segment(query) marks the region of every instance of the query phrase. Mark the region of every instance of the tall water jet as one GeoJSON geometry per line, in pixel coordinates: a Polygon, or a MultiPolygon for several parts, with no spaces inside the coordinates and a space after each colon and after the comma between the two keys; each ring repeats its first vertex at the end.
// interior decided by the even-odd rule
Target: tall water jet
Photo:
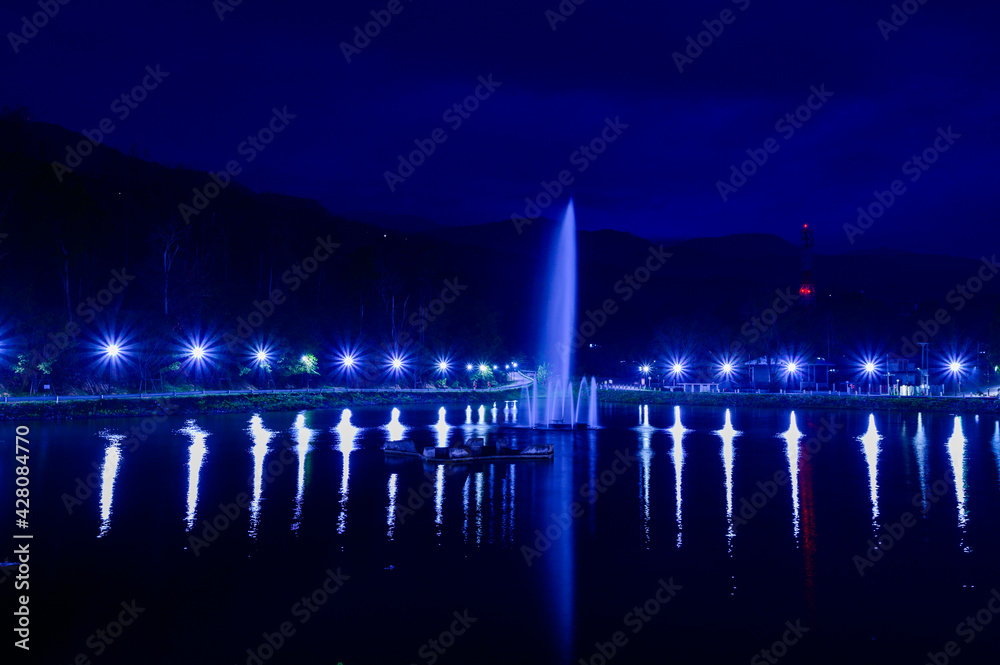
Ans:
{"type": "Polygon", "coordinates": [[[537,380],[533,377],[531,387],[531,395],[530,414],[529,418],[532,429],[536,426],[538,417],[538,387],[537,380]]]}
{"type": "MultiPolygon", "coordinates": [[[[565,390],[569,385],[572,363],[572,339],[576,316],[577,276],[576,226],[574,205],[571,198],[557,231],[556,240],[550,262],[551,273],[545,283],[549,284],[549,291],[546,298],[546,309],[542,327],[543,332],[541,359],[549,365],[551,381],[547,401],[552,402],[560,396],[558,392],[552,390],[553,385],[558,390],[565,390]]],[[[548,419],[551,423],[551,412],[548,419]]],[[[564,410],[563,418],[567,417],[564,410]]]]}
{"type": "Polygon", "coordinates": [[[587,423],[590,428],[598,428],[598,411],[597,406],[598,394],[598,387],[596,377],[591,377],[590,390],[588,408],[588,418],[587,423]]]}
{"type": "MultiPolygon", "coordinates": [[[[540,295],[546,300],[541,328],[542,332],[540,361],[549,367],[549,384],[545,402],[546,418],[542,425],[552,425],[557,407],[562,406],[561,425],[566,426],[566,418],[572,416],[572,390],[570,379],[573,363],[572,343],[576,318],[577,276],[576,227],[574,206],[571,199],[556,233],[556,239],[550,259],[551,272],[543,282],[549,285],[548,292],[540,295]]],[[[574,528],[570,524],[545,557],[544,574],[550,585],[546,595],[552,604],[549,614],[560,637],[561,662],[569,663],[573,655],[575,609],[574,594],[576,581],[574,556],[575,548],[574,528]]],[[[558,446],[555,461],[555,491],[547,493],[543,514],[556,514],[571,502],[575,492],[572,444],[558,446]]]]}
{"type": "MultiPolygon", "coordinates": [[[[578,392],[574,414],[574,423],[582,423],[583,421],[581,417],[581,404],[584,393],[587,388],[586,378],[584,376],[581,380],[578,392]]],[[[587,425],[591,424],[588,419],[587,425]]]]}
{"type": "Polygon", "coordinates": [[[555,399],[556,391],[555,382],[550,379],[548,383],[545,402],[545,418],[544,423],[547,424],[551,423],[555,418],[555,399]]]}
{"type": "Polygon", "coordinates": [[[531,400],[532,399],[531,390],[531,383],[523,387],[523,399],[524,399],[522,408],[525,412],[527,421],[529,427],[534,427],[534,417],[531,400]]]}

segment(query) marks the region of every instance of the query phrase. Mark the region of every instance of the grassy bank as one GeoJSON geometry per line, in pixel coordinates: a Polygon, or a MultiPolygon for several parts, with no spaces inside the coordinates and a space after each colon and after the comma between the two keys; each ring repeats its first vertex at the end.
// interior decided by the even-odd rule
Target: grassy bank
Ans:
{"type": "Polygon", "coordinates": [[[763,408],[797,408],[848,409],[868,411],[884,410],[891,411],[914,411],[979,414],[1000,414],[1000,401],[996,398],[920,397],[869,396],[859,395],[850,396],[799,394],[710,393],[691,393],[651,391],[600,391],[600,401],[605,403],[691,405],[763,408]]]}
{"type": "Polygon", "coordinates": [[[0,404],[0,420],[13,421],[130,417],[157,415],[166,412],[172,415],[189,415],[262,412],[338,408],[355,406],[458,403],[475,405],[519,398],[519,390],[486,393],[473,391],[409,392],[388,390],[379,392],[326,392],[283,394],[190,395],[150,399],[123,399],[107,398],[100,400],[56,402],[52,400],[0,404]]]}
{"type": "MultiPolygon", "coordinates": [[[[370,405],[401,406],[409,404],[483,404],[521,397],[518,388],[508,391],[487,393],[474,391],[407,392],[403,391],[353,392],[349,391],[277,394],[256,393],[229,395],[188,395],[150,399],[107,398],[100,400],[55,402],[51,400],[0,404],[0,421],[13,421],[137,417],[168,413],[181,416],[207,414],[242,413],[345,408],[370,405]]],[[[1000,400],[992,398],[849,396],[798,394],[704,393],[679,393],[652,391],[600,391],[600,401],[604,403],[721,406],[761,408],[804,408],[905,411],[983,414],[1000,414],[1000,400]]]]}

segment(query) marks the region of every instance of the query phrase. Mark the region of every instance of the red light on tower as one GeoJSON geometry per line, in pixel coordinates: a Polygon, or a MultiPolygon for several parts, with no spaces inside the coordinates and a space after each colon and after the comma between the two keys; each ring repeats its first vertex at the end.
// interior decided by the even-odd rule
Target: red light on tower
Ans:
{"type": "Polygon", "coordinates": [[[814,301],[815,291],[812,281],[812,250],[814,242],[812,231],[805,222],[802,229],[802,282],[799,290],[799,294],[803,304],[810,304],[814,301]]]}

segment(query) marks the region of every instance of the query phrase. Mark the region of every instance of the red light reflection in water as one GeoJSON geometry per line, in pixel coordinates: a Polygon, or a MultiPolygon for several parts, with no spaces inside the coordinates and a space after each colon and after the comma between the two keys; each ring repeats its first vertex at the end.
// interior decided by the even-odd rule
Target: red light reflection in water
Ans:
{"type": "Polygon", "coordinates": [[[804,565],[807,602],[811,611],[815,611],[815,571],[816,539],[815,506],[813,492],[811,455],[805,448],[804,444],[800,443],[798,464],[799,470],[799,483],[801,514],[801,532],[804,554],[804,565]]]}

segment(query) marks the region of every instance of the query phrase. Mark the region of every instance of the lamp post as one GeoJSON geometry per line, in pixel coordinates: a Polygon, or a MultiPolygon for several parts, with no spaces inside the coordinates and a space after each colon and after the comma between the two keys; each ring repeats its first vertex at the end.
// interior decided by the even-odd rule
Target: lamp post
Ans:
{"type": "Polygon", "coordinates": [[[961,393],[961,386],[962,372],[963,368],[961,363],[956,360],[952,360],[949,364],[949,371],[954,375],[957,380],[958,386],[958,391],[962,397],[963,396],[961,393]]]}
{"type": "Polygon", "coordinates": [[[258,346],[253,351],[252,360],[252,364],[255,365],[260,376],[265,377],[263,388],[266,388],[267,384],[270,380],[270,373],[271,369],[270,362],[270,353],[266,347],[258,346]]]}
{"type": "Polygon", "coordinates": [[[116,383],[124,378],[118,371],[123,370],[125,365],[129,358],[129,346],[125,337],[108,336],[99,346],[99,352],[103,357],[100,361],[101,365],[108,365],[109,375],[116,383]]]}
{"type": "Polygon", "coordinates": [[[886,363],[887,385],[887,395],[891,395],[890,371],[889,360],[889,353],[887,353],[886,358],[886,363]]]}
{"type": "MultiPolygon", "coordinates": [[[[789,376],[792,379],[797,378],[798,366],[797,362],[791,360],[786,363],[786,380],[789,376]]],[[[792,384],[789,382],[789,386],[792,384]]]]}
{"type": "Polygon", "coordinates": [[[671,367],[671,373],[673,380],[673,385],[676,389],[677,381],[677,377],[683,373],[685,369],[684,365],[679,362],[674,362],[671,367]]]}
{"type": "MultiPolygon", "coordinates": [[[[194,343],[189,349],[187,354],[197,377],[201,374],[202,365],[206,362],[206,348],[200,343],[194,343]]],[[[204,393],[204,386],[202,390],[204,393]]]]}
{"type": "Polygon", "coordinates": [[[873,361],[869,360],[864,363],[863,369],[865,373],[868,380],[868,389],[870,395],[871,393],[871,380],[876,371],[876,367],[873,361]]]}
{"type": "Polygon", "coordinates": [[[725,380],[725,382],[731,381],[731,376],[735,370],[733,364],[729,361],[724,361],[720,367],[721,373],[725,380]]]}
{"type": "Polygon", "coordinates": [[[436,372],[441,378],[441,384],[445,390],[448,386],[448,379],[450,367],[450,362],[445,358],[440,358],[436,364],[436,372]]]}
{"type": "MultiPolygon", "coordinates": [[[[357,367],[359,360],[354,350],[347,350],[342,352],[336,360],[340,367],[339,371],[343,373],[346,386],[349,390],[351,382],[351,378],[355,376],[357,367]]],[[[360,388],[359,382],[355,380],[355,387],[360,388]]]]}

